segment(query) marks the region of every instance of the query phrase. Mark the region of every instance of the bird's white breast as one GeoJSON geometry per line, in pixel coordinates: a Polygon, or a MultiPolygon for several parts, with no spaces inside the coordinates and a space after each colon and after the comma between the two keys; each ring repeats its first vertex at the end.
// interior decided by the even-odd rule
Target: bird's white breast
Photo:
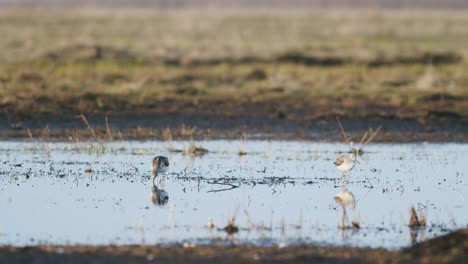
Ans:
{"type": "Polygon", "coordinates": [[[342,171],[350,171],[354,166],[354,162],[348,159],[347,159],[340,165],[336,167],[342,171]]]}

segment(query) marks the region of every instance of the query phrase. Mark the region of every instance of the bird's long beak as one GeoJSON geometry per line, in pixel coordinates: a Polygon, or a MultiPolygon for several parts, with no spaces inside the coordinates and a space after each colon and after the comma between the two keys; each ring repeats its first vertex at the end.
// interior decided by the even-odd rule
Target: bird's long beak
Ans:
{"type": "Polygon", "coordinates": [[[359,164],[361,163],[356,159],[355,161],[359,164]]]}

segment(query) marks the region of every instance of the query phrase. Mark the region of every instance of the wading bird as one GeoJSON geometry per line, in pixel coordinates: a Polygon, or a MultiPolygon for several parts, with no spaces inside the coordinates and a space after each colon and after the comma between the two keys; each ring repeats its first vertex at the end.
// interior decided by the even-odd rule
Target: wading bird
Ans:
{"type": "Polygon", "coordinates": [[[338,157],[334,163],[336,167],[340,170],[347,176],[349,172],[350,171],[354,168],[355,164],[355,162],[360,163],[356,161],[356,156],[355,152],[350,153],[352,154],[347,155],[343,155],[338,157]]]}
{"type": "Polygon", "coordinates": [[[166,172],[169,165],[169,162],[167,157],[161,156],[156,156],[152,161],[152,169],[153,185],[157,185],[155,184],[155,180],[158,175],[158,174],[166,172]]]}

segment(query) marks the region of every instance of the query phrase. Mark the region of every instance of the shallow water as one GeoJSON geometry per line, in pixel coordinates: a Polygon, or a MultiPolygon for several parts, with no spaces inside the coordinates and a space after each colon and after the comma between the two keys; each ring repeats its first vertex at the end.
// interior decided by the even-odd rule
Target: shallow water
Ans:
{"type": "Polygon", "coordinates": [[[98,144],[1,142],[0,147],[0,245],[70,244],[156,244],[161,245],[184,244],[221,244],[290,245],[308,243],[324,245],[340,245],[400,248],[468,225],[468,212],[466,205],[468,190],[465,174],[468,168],[468,144],[374,144],[367,146],[357,165],[346,182],[332,163],[337,156],[349,149],[347,145],[326,143],[270,141],[208,141],[195,143],[211,151],[207,155],[195,157],[178,152],[169,152],[169,148],[181,149],[188,148],[190,142],[150,142],[133,141],[106,143],[103,150],[98,144]],[[170,169],[157,188],[167,191],[170,200],[163,206],[152,202],[152,182],[150,178],[150,161],[154,155],[167,155],[170,161],[170,169]],[[360,223],[360,229],[339,229],[343,211],[333,197],[345,187],[355,196],[356,209],[346,208],[349,226],[352,221],[360,223]],[[427,211],[428,227],[411,232],[408,226],[411,205],[419,211],[427,211]],[[230,236],[223,229],[231,217],[235,217],[235,224],[240,231],[230,236]],[[240,150],[246,151],[247,155],[239,155],[240,150]]]}

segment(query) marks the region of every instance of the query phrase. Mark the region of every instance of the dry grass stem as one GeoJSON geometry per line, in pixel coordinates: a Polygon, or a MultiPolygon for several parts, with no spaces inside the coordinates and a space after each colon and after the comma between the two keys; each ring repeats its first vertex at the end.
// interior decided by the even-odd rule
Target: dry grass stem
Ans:
{"type": "Polygon", "coordinates": [[[85,116],[82,114],[80,114],[80,116],[82,120],[85,124],[92,135],[95,139],[98,139],[96,134],[94,130],[87,120],[85,116]]]}
{"type": "Polygon", "coordinates": [[[336,119],[338,123],[341,133],[342,136],[345,141],[346,144],[349,144],[350,143],[350,139],[347,135],[342,125],[339,117],[337,115],[336,119]]]}
{"type": "Polygon", "coordinates": [[[108,140],[112,142],[113,140],[113,135],[110,128],[108,120],[108,119],[107,115],[105,118],[106,126],[106,131],[108,138],[108,140]]]}

